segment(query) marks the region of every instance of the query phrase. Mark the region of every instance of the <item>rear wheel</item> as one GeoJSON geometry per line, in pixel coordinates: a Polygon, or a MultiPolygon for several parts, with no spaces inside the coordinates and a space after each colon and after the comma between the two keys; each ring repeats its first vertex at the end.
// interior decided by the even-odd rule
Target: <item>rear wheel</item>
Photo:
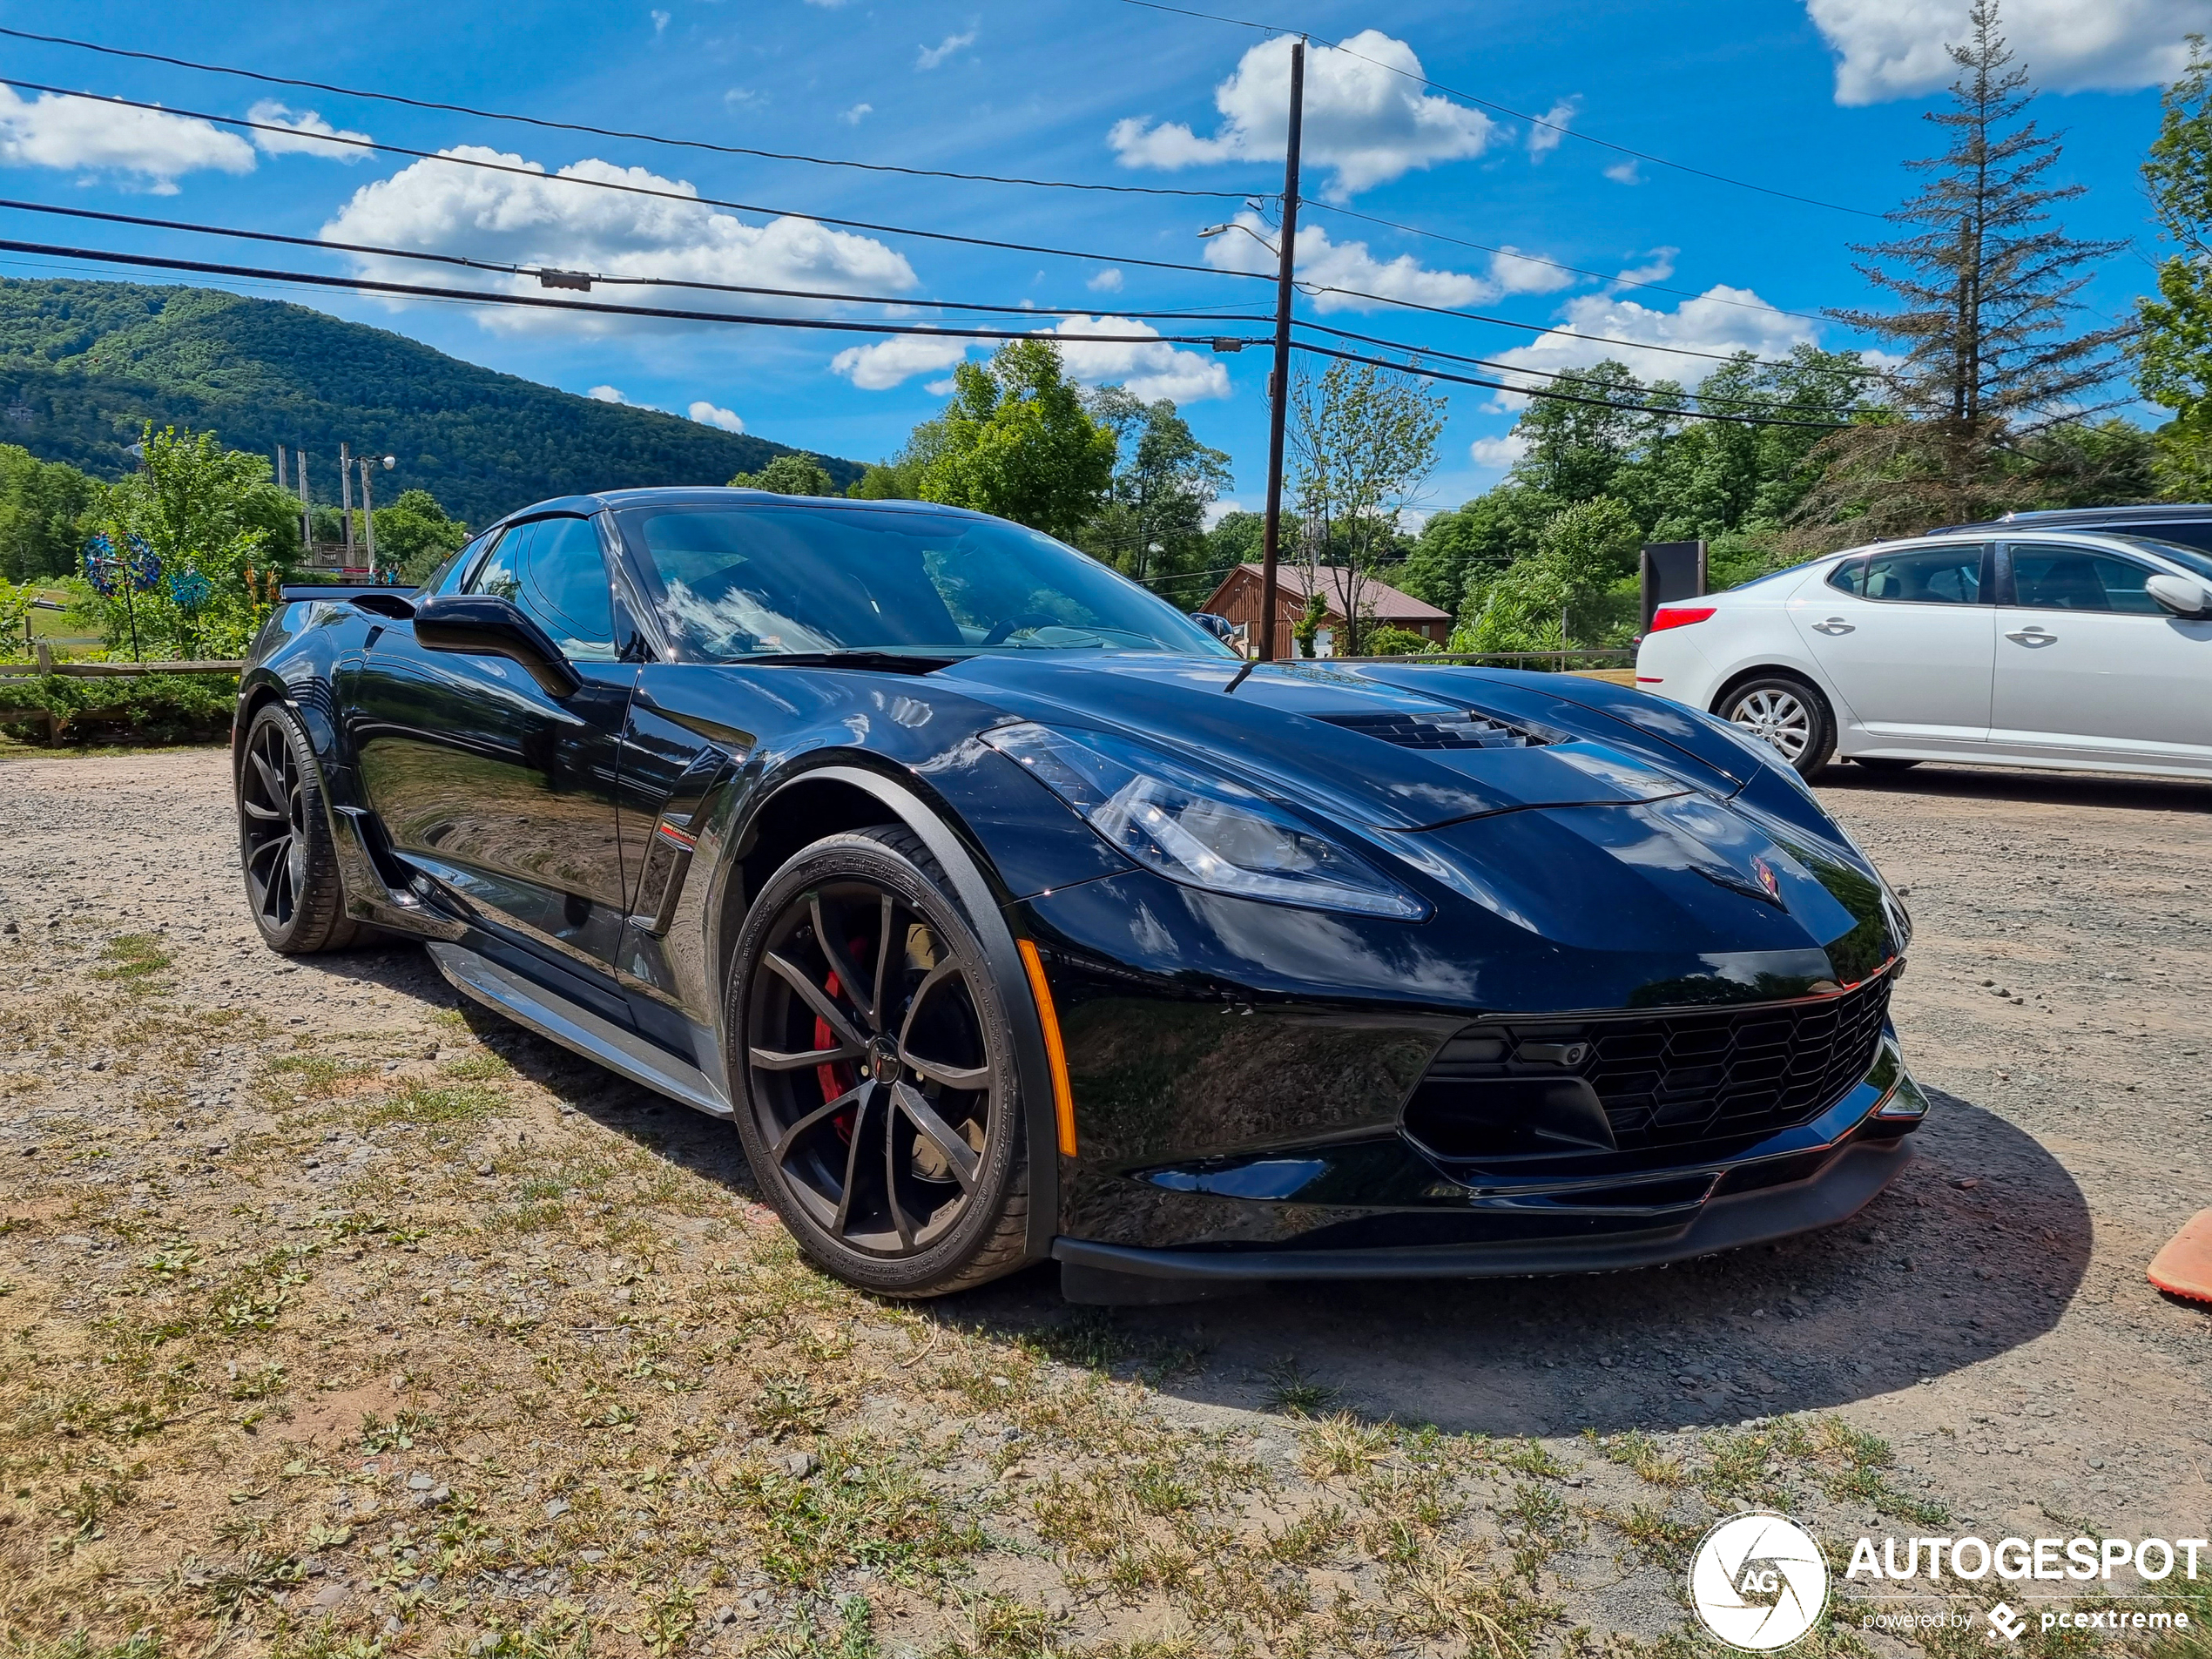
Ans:
{"type": "Polygon", "coordinates": [[[765,886],[740,934],[731,994],[732,1074],[742,1080],[737,1122],[757,1179],[806,1253],[826,1270],[859,1286],[889,1295],[921,1298],[965,1289],[1022,1265],[1026,1251],[1028,1157],[1008,1014],[977,938],[935,860],[909,831],[877,827],[826,838],[800,852],[765,886]]]}
{"type": "Polygon", "coordinates": [[[1717,711],[1722,717],[1770,746],[1803,777],[1813,778],[1832,757],[1835,742],[1834,719],[1823,695],[1807,682],[1790,675],[1777,673],[1757,677],[1733,688],[1723,699],[1717,711]]]}
{"type": "Polygon", "coordinates": [[[236,786],[241,861],[253,920],[266,944],[287,954],[346,948],[366,931],[347,914],[320,776],[304,732],[282,705],[270,702],[258,710],[249,724],[236,786]]]}

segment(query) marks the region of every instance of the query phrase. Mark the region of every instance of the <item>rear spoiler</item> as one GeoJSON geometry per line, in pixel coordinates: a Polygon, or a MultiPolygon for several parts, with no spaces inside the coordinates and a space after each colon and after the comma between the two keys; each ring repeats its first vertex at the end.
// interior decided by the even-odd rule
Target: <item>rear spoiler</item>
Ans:
{"type": "Polygon", "coordinates": [[[398,620],[409,620],[415,613],[409,590],[385,585],[283,584],[280,591],[286,603],[307,603],[349,604],[361,610],[398,620]]]}

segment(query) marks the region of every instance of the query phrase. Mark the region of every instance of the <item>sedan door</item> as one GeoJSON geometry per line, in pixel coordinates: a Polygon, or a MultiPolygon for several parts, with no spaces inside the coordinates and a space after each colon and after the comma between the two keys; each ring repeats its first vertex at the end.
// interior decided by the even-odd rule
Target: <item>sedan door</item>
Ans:
{"type": "Polygon", "coordinates": [[[2212,621],[2185,621],[2162,610],[2146,590],[2146,582],[2159,570],[2147,561],[2080,544],[2020,543],[2007,544],[2012,590],[1997,610],[1997,658],[1992,743],[2021,759],[2140,764],[2212,772],[2212,621]]]}
{"type": "Polygon", "coordinates": [[[603,967],[613,959],[626,906],[616,802],[621,741],[636,666],[617,658],[608,573],[594,521],[565,516],[509,526],[460,590],[506,597],[552,637],[584,683],[573,695],[554,698],[521,664],[502,658],[424,650],[404,623],[374,635],[351,683],[347,713],[365,794],[392,849],[486,919],[559,954],[603,967]]]}
{"type": "MultiPolygon", "coordinates": [[[[1788,604],[1791,619],[1813,657],[1846,706],[1838,713],[1858,725],[1875,742],[1948,748],[1980,746],[1989,734],[1995,619],[1987,582],[1993,550],[1976,542],[1871,550],[1842,563],[1824,582],[1805,586],[1788,604]]],[[[1845,741],[1845,752],[1867,745],[1845,741]]]]}

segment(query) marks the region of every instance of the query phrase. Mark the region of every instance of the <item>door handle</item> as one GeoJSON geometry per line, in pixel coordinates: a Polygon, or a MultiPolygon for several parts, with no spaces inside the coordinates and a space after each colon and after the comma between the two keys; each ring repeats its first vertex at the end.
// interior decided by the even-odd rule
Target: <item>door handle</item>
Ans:
{"type": "Polygon", "coordinates": [[[1822,622],[1811,624],[1813,631],[1834,637],[1855,631],[1855,626],[1838,617],[1830,617],[1822,622]]]}
{"type": "Polygon", "coordinates": [[[2038,645],[2055,642],[2057,636],[2037,626],[2031,626],[2020,630],[2006,631],[2006,637],[2020,644],[2030,645],[2038,645]]]}

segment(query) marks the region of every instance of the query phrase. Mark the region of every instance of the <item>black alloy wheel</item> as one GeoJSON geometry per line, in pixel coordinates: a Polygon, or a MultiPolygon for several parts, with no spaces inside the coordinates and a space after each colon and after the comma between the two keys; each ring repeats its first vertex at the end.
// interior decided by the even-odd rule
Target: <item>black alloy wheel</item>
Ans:
{"type": "Polygon", "coordinates": [[[732,1072],[745,1080],[738,1122],[756,1177],[809,1257],[847,1281],[886,1294],[927,1297],[968,1287],[1022,1264],[1026,1243],[1028,1160],[1008,1014],[980,943],[929,852],[904,829],[872,829],[830,837],[800,852],[765,885],[741,933],[732,991],[732,1072]]]}
{"type": "Polygon", "coordinates": [[[303,732],[282,705],[271,703],[258,710],[248,728],[236,785],[241,861],[253,919],[266,944],[281,953],[301,954],[343,948],[354,942],[363,930],[346,910],[320,781],[303,732]]]}

